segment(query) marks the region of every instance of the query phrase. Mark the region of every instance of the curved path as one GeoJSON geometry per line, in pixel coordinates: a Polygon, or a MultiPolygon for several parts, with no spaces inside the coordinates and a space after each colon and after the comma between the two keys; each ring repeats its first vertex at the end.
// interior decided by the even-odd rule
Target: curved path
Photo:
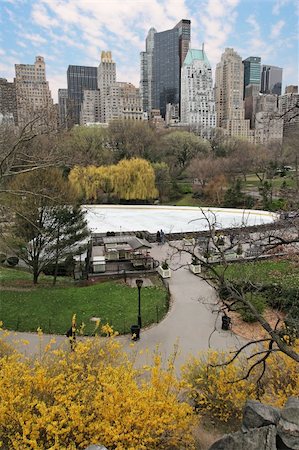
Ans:
{"type": "MultiPolygon", "coordinates": [[[[240,344],[240,339],[229,331],[221,331],[221,317],[217,317],[217,313],[213,312],[216,295],[214,289],[205,281],[191,273],[186,266],[191,257],[186,254],[172,256],[172,250],[167,243],[160,247],[154,244],[150,254],[159,261],[171,258],[172,276],[168,281],[172,298],[172,303],[169,311],[165,318],[158,324],[142,330],[140,340],[135,343],[134,350],[148,349],[150,354],[158,345],[164,361],[172,354],[177,343],[179,350],[176,359],[176,367],[180,367],[189,355],[195,355],[199,352],[209,348],[220,349],[234,348],[240,344]],[[216,331],[211,335],[216,325],[216,331]]],[[[41,339],[36,333],[11,332],[5,339],[13,343],[24,353],[30,355],[38,355],[54,336],[56,340],[56,345],[66,345],[68,340],[63,336],[43,335],[41,339]],[[28,340],[28,345],[24,346],[17,343],[21,340],[28,340]]],[[[132,350],[130,337],[126,335],[119,338],[124,345],[125,349],[132,350]]],[[[141,305],[142,303],[142,290],[141,292],[141,305]]]]}

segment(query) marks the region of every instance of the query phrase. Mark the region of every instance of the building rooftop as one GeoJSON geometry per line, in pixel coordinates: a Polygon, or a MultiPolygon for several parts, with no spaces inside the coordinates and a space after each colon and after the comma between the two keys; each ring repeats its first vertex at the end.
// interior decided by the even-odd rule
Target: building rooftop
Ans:
{"type": "Polygon", "coordinates": [[[209,61],[206,54],[204,50],[190,49],[189,49],[185,59],[184,61],[184,65],[190,65],[195,60],[200,60],[205,62],[210,65],[209,61]]]}

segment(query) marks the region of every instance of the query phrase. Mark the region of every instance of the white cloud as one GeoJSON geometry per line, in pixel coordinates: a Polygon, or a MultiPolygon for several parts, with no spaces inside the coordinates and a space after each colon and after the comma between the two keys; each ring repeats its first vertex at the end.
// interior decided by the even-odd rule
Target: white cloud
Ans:
{"type": "MultiPolygon", "coordinates": [[[[190,17],[190,12],[186,5],[186,0],[137,0],[115,0],[108,2],[89,0],[40,0],[32,7],[31,17],[34,24],[47,30],[47,36],[50,42],[55,46],[62,49],[66,46],[81,49],[85,56],[77,63],[95,66],[99,64],[101,50],[113,50],[113,56],[117,63],[118,79],[131,82],[137,86],[139,85],[139,65],[138,52],[144,49],[147,30],[154,25],[158,31],[173,27],[180,19],[190,17]]],[[[191,25],[196,24],[196,18],[191,25]]],[[[225,0],[229,3],[234,0],[225,0]]]]}
{"type": "Polygon", "coordinates": [[[275,15],[279,15],[280,13],[280,9],[288,3],[289,3],[289,0],[276,0],[272,8],[272,14],[275,15]]]}
{"type": "Polygon", "coordinates": [[[278,37],[280,35],[281,31],[285,24],[286,23],[282,20],[279,20],[278,22],[273,25],[271,29],[271,33],[270,37],[273,39],[278,37]]]}
{"type": "Polygon", "coordinates": [[[15,43],[17,43],[17,45],[23,48],[27,48],[27,45],[23,42],[19,40],[15,43]]]}
{"type": "Polygon", "coordinates": [[[54,26],[58,26],[59,22],[55,19],[51,17],[50,16],[47,11],[44,5],[37,3],[33,5],[32,12],[32,17],[35,22],[41,26],[45,28],[50,28],[54,26]]]}
{"type": "Polygon", "coordinates": [[[40,44],[45,44],[47,43],[47,39],[44,38],[38,34],[32,33],[25,33],[21,35],[24,38],[30,41],[32,45],[37,46],[42,45],[40,44]]]}
{"type": "Polygon", "coordinates": [[[199,25],[195,28],[201,31],[201,33],[192,33],[192,47],[201,46],[201,43],[204,39],[205,45],[205,50],[210,61],[213,67],[220,61],[221,55],[228,44],[230,36],[233,31],[235,22],[237,18],[236,8],[239,4],[239,0],[208,0],[200,6],[202,7],[198,9],[198,13],[194,16],[199,25]]]}
{"type": "Polygon", "coordinates": [[[252,14],[247,18],[246,22],[252,27],[251,33],[252,32],[253,35],[260,34],[260,26],[258,22],[257,21],[256,17],[252,14]]]}

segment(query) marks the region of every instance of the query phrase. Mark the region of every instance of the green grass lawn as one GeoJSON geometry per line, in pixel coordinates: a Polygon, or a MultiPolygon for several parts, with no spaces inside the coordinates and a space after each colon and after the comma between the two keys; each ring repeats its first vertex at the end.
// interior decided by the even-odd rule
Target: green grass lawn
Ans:
{"type": "MultiPolygon", "coordinates": [[[[51,287],[49,278],[43,276],[38,288],[28,284],[31,279],[31,275],[24,271],[12,269],[0,268],[0,318],[5,328],[21,331],[36,331],[39,326],[47,333],[65,334],[71,323],[72,315],[76,313],[78,327],[83,321],[86,325],[84,334],[92,334],[94,329],[94,323],[90,322],[90,317],[100,317],[102,323],[108,323],[121,333],[130,332],[130,325],[137,323],[138,289],[130,287],[119,281],[105,282],[85,287],[74,286],[72,280],[60,279],[57,287],[51,287]],[[19,290],[8,290],[14,288],[19,290]]],[[[167,311],[166,291],[160,283],[156,286],[142,288],[141,293],[142,317],[144,326],[162,319],[167,311]]]]}
{"type": "MultiPolygon", "coordinates": [[[[295,186],[295,174],[292,172],[288,172],[285,177],[276,176],[271,180],[272,186],[276,189],[280,189],[284,181],[286,182],[287,187],[292,188],[296,187],[295,186]]],[[[244,182],[244,186],[243,187],[244,189],[255,188],[258,190],[261,184],[258,178],[255,174],[250,174],[246,176],[246,182],[244,182]]]]}
{"type": "Polygon", "coordinates": [[[191,193],[187,193],[189,194],[184,194],[183,197],[175,201],[170,203],[170,204],[178,206],[197,206],[197,207],[201,206],[201,204],[200,200],[192,197],[193,194],[191,193]]]}
{"type": "MultiPolygon", "coordinates": [[[[236,281],[249,280],[255,283],[271,284],[277,283],[283,287],[294,288],[299,287],[299,267],[290,261],[259,261],[261,262],[256,262],[237,264],[230,264],[227,269],[226,274],[227,278],[236,281]]],[[[219,270],[221,270],[221,266],[219,266],[219,270]]]]}

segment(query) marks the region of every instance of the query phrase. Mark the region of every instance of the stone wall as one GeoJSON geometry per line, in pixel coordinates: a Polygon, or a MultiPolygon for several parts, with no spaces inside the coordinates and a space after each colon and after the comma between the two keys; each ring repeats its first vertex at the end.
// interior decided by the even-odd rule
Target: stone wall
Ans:
{"type": "Polygon", "coordinates": [[[243,412],[242,429],[238,432],[226,435],[211,446],[209,450],[299,450],[299,398],[292,397],[287,402],[283,409],[279,409],[251,400],[247,401],[243,412]]]}

